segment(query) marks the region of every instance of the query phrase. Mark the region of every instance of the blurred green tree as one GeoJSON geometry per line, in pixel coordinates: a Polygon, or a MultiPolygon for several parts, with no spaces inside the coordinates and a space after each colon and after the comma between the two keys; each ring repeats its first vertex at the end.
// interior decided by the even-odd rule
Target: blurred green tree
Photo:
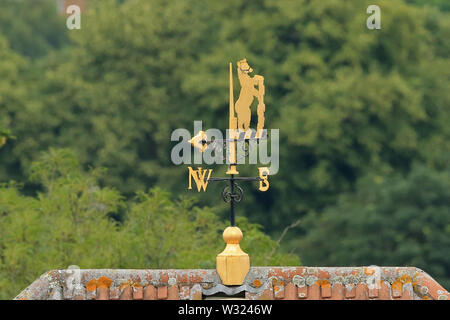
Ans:
{"type": "MultiPolygon", "coordinates": [[[[10,49],[8,41],[0,34],[0,147],[5,144],[7,139],[15,138],[14,137],[11,132],[11,126],[14,122],[14,115],[22,108],[28,99],[26,86],[22,78],[23,73],[27,65],[26,60],[14,52],[10,49]]],[[[11,163],[6,162],[0,168],[0,176],[2,181],[6,177],[12,178],[14,175],[1,168],[11,163]]],[[[13,171],[20,174],[20,170],[16,167],[13,171]]]]}
{"type": "MultiPolygon", "coordinates": [[[[18,184],[12,182],[0,185],[0,299],[11,299],[44,272],[48,270],[76,265],[82,268],[214,268],[216,255],[223,250],[224,244],[221,235],[226,224],[218,219],[210,208],[196,206],[192,199],[171,200],[170,193],[154,188],[147,193],[141,192],[135,199],[127,201],[116,190],[99,186],[98,179],[105,171],[101,169],[92,169],[87,172],[83,171],[73,152],[63,149],[51,150],[31,165],[30,179],[43,186],[43,190],[35,197],[23,195],[18,184]],[[120,210],[125,211],[127,219],[122,225],[110,217],[120,210]]],[[[241,218],[240,225],[246,237],[241,246],[256,260],[257,265],[298,265],[300,261],[297,256],[280,252],[272,253],[279,247],[279,243],[272,240],[260,230],[260,226],[241,218]]]]}
{"type": "MultiPolygon", "coordinates": [[[[127,196],[156,184],[178,193],[186,188],[186,168],[170,163],[171,130],[180,127],[192,128],[192,120],[203,119],[205,128],[225,128],[227,119],[227,63],[246,57],[258,72],[266,77],[267,128],[281,128],[280,172],[271,178],[274,187],[269,193],[248,192],[242,209],[249,218],[264,224],[266,230],[279,233],[288,224],[312,209],[320,209],[335,202],[339,193],[354,189],[359,178],[370,172],[388,175],[395,171],[408,172],[413,161],[421,161],[432,167],[447,167],[449,144],[449,73],[448,16],[430,8],[420,8],[397,1],[380,1],[383,13],[381,30],[370,31],[365,27],[366,9],[370,1],[344,2],[336,0],[320,1],[266,1],[248,3],[239,1],[198,1],[194,4],[181,1],[125,1],[121,4],[109,0],[93,3],[84,19],[83,29],[73,33],[74,46],[60,54],[50,56],[42,67],[44,74],[33,84],[30,103],[22,110],[16,110],[12,126],[20,139],[5,148],[0,160],[7,163],[10,175],[17,174],[19,168],[26,168],[38,152],[52,146],[72,146],[80,155],[83,164],[109,167],[109,173],[101,182],[116,187],[127,196]]],[[[255,175],[255,168],[242,168],[242,174],[255,175]]]]}
{"type": "Polygon", "coordinates": [[[424,6],[423,5],[431,6],[435,6],[444,11],[450,11],[450,3],[446,0],[404,0],[408,3],[424,6]]]}
{"type": "Polygon", "coordinates": [[[57,15],[56,0],[27,0],[23,1],[11,0],[4,0],[0,2],[0,26],[1,34],[7,38],[10,43],[13,50],[29,58],[39,58],[45,56],[49,51],[60,48],[69,43],[69,39],[65,25],[64,17],[57,15]]]}
{"type": "Polygon", "coordinates": [[[450,170],[434,171],[422,166],[415,166],[410,174],[405,178],[398,176],[386,178],[374,176],[360,181],[356,192],[340,196],[337,205],[328,207],[323,213],[309,213],[303,221],[302,228],[305,233],[304,238],[297,243],[301,252],[302,260],[307,265],[311,263],[328,266],[343,265],[417,266],[431,275],[447,289],[450,285],[450,170]]]}

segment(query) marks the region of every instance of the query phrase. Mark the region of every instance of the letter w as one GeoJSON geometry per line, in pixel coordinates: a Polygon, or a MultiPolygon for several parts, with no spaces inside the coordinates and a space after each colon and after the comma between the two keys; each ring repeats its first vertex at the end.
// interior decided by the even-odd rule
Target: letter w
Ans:
{"type": "Polygon", "coordinates": [[[194,170],[190,167],[188,167],[189,173],[189,183],[188,190],[192,189],[192,179],[193,177],[199,193],[202,188],[204,192],[206,190],[210,176],[211,175],[212,169],[206,169],[202,170],[201,166],[200,168],[199,166],[197,170],[194,170]],[[205,176],[207,171],[209,171],[208,174],[207,178],[205,181],[205,176]]]}

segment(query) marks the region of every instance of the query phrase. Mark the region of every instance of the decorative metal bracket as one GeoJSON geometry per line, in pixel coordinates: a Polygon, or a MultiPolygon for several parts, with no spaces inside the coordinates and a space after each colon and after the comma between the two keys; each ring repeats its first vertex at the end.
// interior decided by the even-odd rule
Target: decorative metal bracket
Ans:
{"type": "Polygon", "coordinates": [[[222,192],[222,197],[225,203],[230,203],[230,222],[231,226],[235,226],[235,220],[234,203],[238,203],[243,199],[244,193],[243,189],[238,185],[236,181],[262,181],[261,177],[235,177],[232,174],[231,177],[222,177],[210,178],[205,181],[207,182],[228,181],[229,185],[225,186],[222,192]]]}

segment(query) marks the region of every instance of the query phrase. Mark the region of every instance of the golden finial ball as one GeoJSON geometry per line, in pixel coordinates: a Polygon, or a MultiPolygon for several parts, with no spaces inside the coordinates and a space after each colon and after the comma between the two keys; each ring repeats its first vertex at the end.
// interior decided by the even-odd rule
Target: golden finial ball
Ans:
{"type": "Polygon", "coordinates": [[[242,230],[241,232],[240,228],[233,226],[235,227],[230,226],[225,229],[223,233],[223,238],[226,244],[239,244],[242,239],[243,235],[242,230]]]}

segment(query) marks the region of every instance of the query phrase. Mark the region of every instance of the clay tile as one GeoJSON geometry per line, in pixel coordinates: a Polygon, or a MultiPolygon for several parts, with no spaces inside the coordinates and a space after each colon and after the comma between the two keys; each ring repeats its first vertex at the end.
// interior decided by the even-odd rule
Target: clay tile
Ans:
{"type": "Polygon", "coordinates": [[[145,287],[143,299],[146,300],[156,300],[156,290],[154,286],[153,285],[149,285],[145,287]]]}
{"type": "Polygon", "coordinates": [[[358,300],[367,300],[368,298],[368,288],[366,284],[360,283],[356,286],[355,295],[355,299],[358,300]]]}
{"type": "Polygon", "coordinates": [[[180,300],[179,295],[178,286],[176,285],[171,285],[168,287],[168,291],[167,298],[169,300],[180,300]]]}
{"type": "Polygon", "coordinates": [[[306,299],[308,295],[307,292],[308,294],[308,287],[306,286],[302,286],[304,287],[299,287],[297,288],[297,292],[298,298],[302,299],[306,299]]]}
{"type": "Polygon", "coordinates": [[[97,282],[97,288],[102,287],[109,288],[111,286],[112,282],[113,281],[109,278],[105,276],[103,276],[98,279],[97,278],[96,284],[97,282]]]}
{"type": "Polygon", "coordinates": [[[256,297],[252,299],[263,300],[274,300],[274,295],[273,288],[269,286],[268,288],[263,291],[263,292],[259,294],[255,294],[252,296],[256,297]]]}
{"type": "Polygon", "coordinates": [[[392,283],[392,294],[393,298],[400,298],[402,294],[402,289],[403,285],[401,281],[397,280],[392,283]]]}
{"type": "Polygon", "coordinates": [[[413,293],[413,289],[411,284],[409,283],[403,285],[403,290],[402,295],[400,299],[401,300],[413,300],[414,298],[413,293]]]}
{"type": "Polygon", "coordinates": [[[296,300],[297,296],[297,288],[294,284],[290,282],[291,283],[286,284],[285,289],[285,295],[284,299],[287,300],[296,300]]]}
{"type": "Polygon", "coordinates": [[[327,271],[323,269],[321,269],[319,268],[317,273],[317,277],[320,279],[329,279],[330,277],[330,273],[327,271]]]}
{"type": "Polygon", "coordinates": [[[75,295],[73,299],[74,300],[85,300],[85,296],[83,295],[82,295],[78,294],[80,295],[75,295]]]}
{"type": "Polygon", "coordinates": [[[319,300],[320,298],[320,288],[318,284],[314,284],[312,285],[307,287],[308,289],[308,294],[307,299],[310,300],[319,300]]]}
{"type": "Polygon", "coordinates": [[[97,300],[109,300],[109,289],[105,286],[101,286],[97,288],[96,297],[97,300]]]}
{"type": "Polygon", "coordinates": [[[168,297],[168,288],[167,286],[157,287],[157,299],[161,300],[163,299],[167,299],[168,297]]]}
{"type": "Polygon", "coordinates": [[[96,298],[96,295],[97,283],[96,279],[91,279],[86,285],[86,292],[85,296],[87,300],[91,300],[96,298]]]}
{"type": "Polygon", "coordinates": [[[350,299],[351,299],[355,298],[356,294],[356,286],[352,284],[348,284],[350,285],[346,285],[345,290],[345,298],[350,299]]]}
{"type": "Polygon", "coordinates": [[[161,272],[160,279],[161,283],[166,284],[168,283],[169,277],[168,273],[164,272],[162,274],[161,272]]]}
{"type": "Polygon", "coordinates": [[[142,300],[144,295],[144,290],[142,286],[138,286],[133,288],[133,299],[136,300],[142,300]]]}
{"type": "Polygon", "coordinates": [[[83,286],[79,285],[76,285],[72,292],[72,296],[70,297],[71,296],[64,298],[67,299],[80,300],[84,300],[85,298],[85,290],[83,286]]]}
{"type": "Polygon", "coordinates": [[[282,281],[274,281],[273,288],[274,295],[275,299],[283,299],[285,294],[285,289],[284,282],[282,281]]]}
{"type": "Polygon", "coordinates": [[[118,300],[120,296],[121,291],[119,287],[115,286],[113,287],[111,287],[110,290],[109,294],[110,296],[110,300],[118,300]]]}
{"type": "Polygon", "coordinates": [[[386,281],[381,281],[379,291],[379,295],[378,299],[381,300],[391,300],[391,288],[388,282],[386,281]]]}
{"type": "Polygon", "coordinates": [[[188,300],[190,295],[190,287],[188,286],[181,286],[181,287],[180,291],[179,296],[181,300],[188,300]]]}
{"type": "Polygon", "coordinates": [[[337,283],[332,286],[332,291],[331,300],[343,300],[345,296],[345,289],[344,285],[340,283],[337,283]]]}
{"type": "Polygon", "coordinates": [[[200,284],[194,284],[190,289],[190,300],[202,300],[202,289],[200,284]]]}
{"type": "Polygon", "coordinates": [[[331,296],[331,287],[329,282],[325,282],[320,285],[321,290],[321,297],[324,298],[330,298],[331,296]]]}
{"type": "MultiPolygon", "coordinates": [[[[251,299],[342,299],[375,299],[380,300],[399,299],[450,299],[449,293],[432,278],[420,269],[401,267],[344,267],[340,268],[312,267],[263,267],[254,269],[255,277],[248,279],[246,283],[258,292],[246,292],[246,298],[251,299]]],[[[36,284],[32,284],[16,297],[16,299],[26,298],[69,299],[167,299],[202,299],[202,285],[214,285],[216,276],[213,270],[169,270],[141,271],[119,270],[117,274],[124,277],[113,281],[106,276],[102,276],[97,279],[90,279],[92,274],[99,274],[100,270],[84,273],[81,283],[75,288],[64,285],[69,279],[58,277],[58,271],[36,284]],[[46,288],[44,293],[37,292],[42,285],[46,288]],[[152,279],[156,282],[152,285],[148,283],[152,279]],[[140,284],[140,279],[146,279],[140,284]],[[155,288],[155,284],[162,287],[155,288]]]]}
{"type": "Polygon", "coordinates": [[[418,268],[416,272],[417,281],[419,285],[421,295],[425,295],[422,297],[426,299],[445,300],[450,300],[450,293],[446,290],[438,283],[427,274],[418,268]]]}
{"type": "Polygon", "coordinates": [[[368,294],[369,298],[374,299],[378,298],[379,294],[379,288],[373,287],[374,288],[369,288],[368,294]]]}
{"type": "Polygon", "coordinates": [[[132,300],[132,288],[128,285],[124,285],[121,290],[120,300],[132,300]]]}

